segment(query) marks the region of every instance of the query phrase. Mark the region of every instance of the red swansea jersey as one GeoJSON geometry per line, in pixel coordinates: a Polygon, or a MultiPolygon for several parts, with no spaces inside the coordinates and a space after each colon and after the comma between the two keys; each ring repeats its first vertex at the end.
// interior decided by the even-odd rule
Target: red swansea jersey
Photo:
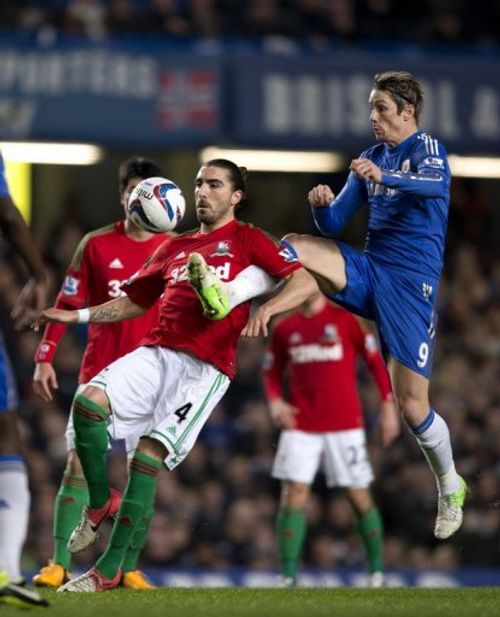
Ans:
{"type": "MultiPolygon", "coordinates": [[[[85,306],[99,305],[122,295],[121,285],[143,266],[147,258],[170,236],[165,234],[155,234],[143,242],[126,235],[123,220],[87,234],[79,244],[68,269],[56,302],[56,308],[76,309],[85,306]]],[[[88,328],[88,342],[84,353],[79,376],[79,383],[86,383],[101,370],[119,357],[135,349],[146,332],[151,330],[157,319],[157,306],[153,308],[140,318],[116,323],[99,324],[89,323],[88,328]]],[[[35,358],[35,362],[51,362],[58,343],[65,330],[65,326],[60,324],[48,324],[45,330],[43,339],[39,344],[35,358]]]]}
{"type": "Polygon", "coordinates": [[[373,335],[363,331],[355,317],[347,311],[328,302],[320,312],[310,317],[298,311],[281,320],[273,330],[264,368],[264,386],[268,400],[283,398],[283,379],[285,370],[289,371],[290,394],[289,402],[299,409],[296,419],[298,430],[313,432],[330,432],[363,427],[362,411],[356,384],[356,363],[358,355],[363,355],[376,381],[382,400],[392,398],[389,376],[373,335]]]}
{"type": "Polygon", "coordinates": [[[191,252],[199,252],[223,282],[231,280],[241,271],[251,264],[259,266],[274,278],[283,279],[300,267],[298,261],[280,249],[278,242],[262,231],[248,224],[234,220],[211,233],[189,232],[170,239],[157,250],[152,259],[133,279],[122,286],[133,302],[147,308],[161,296],[158,325],[142,340],[142,345],[158,345],[186,352],[214,366],[232,378],[236,369],[236,349],[239,336],[249,317],[250,302],[243,303],[234,308],[226,318],[216,321],[204,318],[199,300],[187,281],[187,259],[191,252]]]}

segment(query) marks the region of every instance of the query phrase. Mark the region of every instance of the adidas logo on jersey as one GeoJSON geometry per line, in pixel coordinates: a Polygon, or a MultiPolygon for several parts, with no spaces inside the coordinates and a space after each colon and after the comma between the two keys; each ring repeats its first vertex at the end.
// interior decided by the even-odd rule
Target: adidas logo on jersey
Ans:
{"type": "Polygon", "coordinates": [[[123,269],[124,267],[120,259],[118,258],[114,258],[110,263],[108,267],[111,269],[123,269]]]}

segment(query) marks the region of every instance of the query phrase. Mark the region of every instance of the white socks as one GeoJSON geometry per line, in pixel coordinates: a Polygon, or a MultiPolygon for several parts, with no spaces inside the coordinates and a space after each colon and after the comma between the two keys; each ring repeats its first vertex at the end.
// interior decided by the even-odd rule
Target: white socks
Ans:
{"type": "Polygon", "coordinates": [[[18,455],[0,455],[0,571],[4,571],[15,581],[21,577],[20,563],[22,550],[26,535],[29,516],[30,498],[26,468],[23,458],[18,455]]]}
{"type": "Polygon", "coordinates": [[[459,482],[458,475],[455,469],[449,431],[444,419],[431,409],[428,415],[421,424],[412,430],[436,478],[440,495],[446,495],[455,492],[459,487],[459,482]]]}
{"type": "Polygon", "coordinates": [[[277,286],[276,281],[269,276],[264,270],[254,265],[250,265],[239,273],[232,281],[225,283],[225,287],[228,294],[228,299],[231,310],[240,304],[260,295],[273,291],[277,286]]]}

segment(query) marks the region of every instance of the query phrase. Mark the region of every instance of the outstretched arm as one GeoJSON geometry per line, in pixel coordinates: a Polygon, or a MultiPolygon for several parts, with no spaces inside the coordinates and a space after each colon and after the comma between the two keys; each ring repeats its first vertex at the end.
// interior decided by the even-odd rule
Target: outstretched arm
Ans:
{"type": "Polygon", "coordinates": [[[318,286],[314,278],[303,268],[294,271],[287,279],[287,282],[280,292],[256,310],[249,320],[242,332],[242,336],[258,336],[261,334],[268,336],[268,323],[273,316],[286,311],[297,307],[313,294],[318,291],[318,286]]]}
{"type": "Polygon", "coordinates": [[[123,296],[108,302],[82,310],[89,310],[88,319],[81,319],[79,310],[66,310],[51,308],[44,310],[39,318],[31,325],[36,332],[44,322],[55,322],[67,324],[74,324],[86,321],[93,323],[112,323],[135,318],[144,314],[148,309],[135,304],[128,296],[123,296]]]}

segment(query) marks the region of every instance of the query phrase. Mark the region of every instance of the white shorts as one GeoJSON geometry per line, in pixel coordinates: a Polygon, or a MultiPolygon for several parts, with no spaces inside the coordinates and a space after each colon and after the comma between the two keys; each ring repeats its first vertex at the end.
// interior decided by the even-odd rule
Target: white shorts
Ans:
{"type": "MultiPolygon", "coordinates": [[[[74,400],[73,398],[65,434],[67,447],[67,451],[75,450],[75,434],[73,422],[73,410],[74,400]]],[[[139,438],[134,435],[124,438],[125,445],[125,449],[129,458],[137,448],[139,438]]],[[[80,384],[75,393],[75,397],[81,392],[83,391],[88,384],[80,384]]],[[[109,444],[108,449],[112,448],[111,444],[109,444]]]]}
{"type": "Polygon", "coordinates": [[[193,447],[198,435],[213,409],[218,403],[227,389],[230,381],[226,375],[211,365],[182,352],[156,346],[152,347],[140,347],[112,363],[92,379],[88,385],[101,388],[107,394],[112,412],[108,421],[108,431],[112,439],[126,439],[128,444],[144,436],[151,436],[164,444],[169,452],[164,464],[171,470],[182,461],[193,447]]]}
{"type": "Polygon", "coordinates": [[[323,469],[328,487],[335,486],[357,488],[367,488],[373,479],[373,471],[367,453],[365,433],[362,428],[342,431],[325,433],[312,433],[295,430],[286,430],[281,433],[271,476],[278,479],[299,482],[311,485],[319,468],[323,469]]]}

